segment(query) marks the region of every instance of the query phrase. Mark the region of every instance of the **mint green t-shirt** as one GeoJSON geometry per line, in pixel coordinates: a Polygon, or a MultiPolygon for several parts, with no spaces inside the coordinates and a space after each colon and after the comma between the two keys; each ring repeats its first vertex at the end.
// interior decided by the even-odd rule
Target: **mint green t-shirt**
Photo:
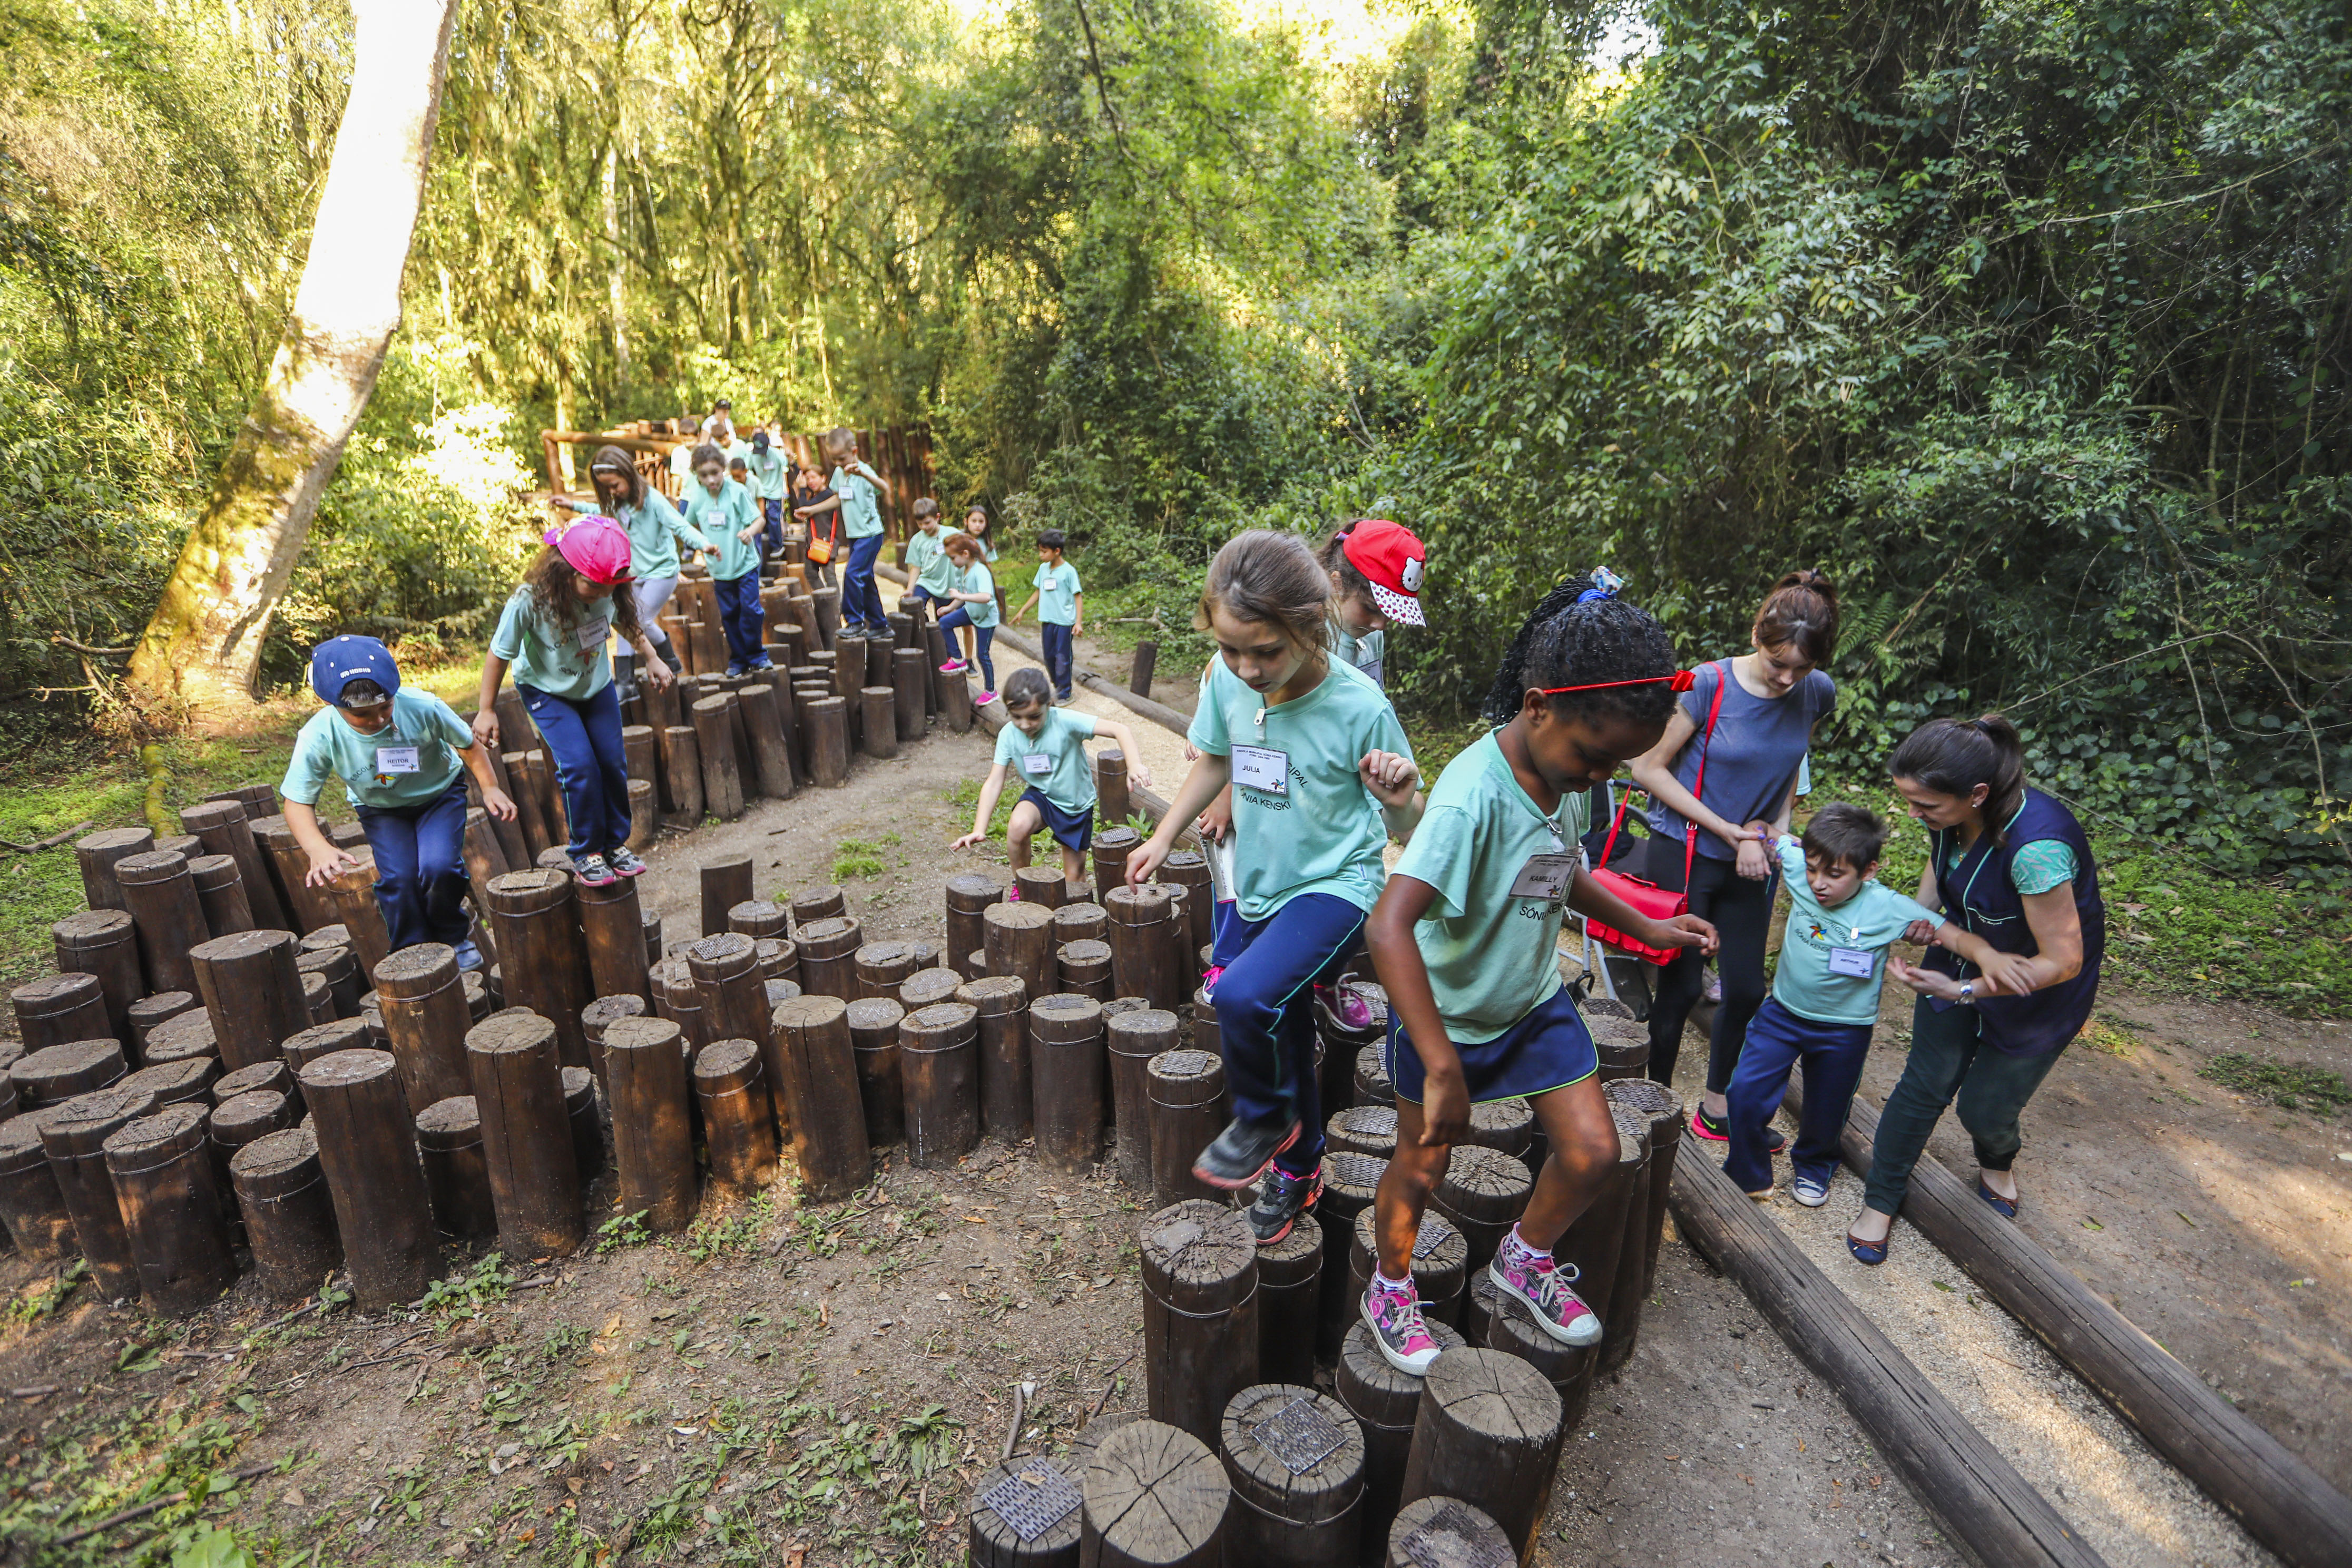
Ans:
{"type": "MultiPolygon", "coordinates": [[[[2078,864],[2071,847],[2059,839],[2034,840],[2018,847],[2011,860],[2011,879],[2020,895],[2030,896],[2044,893],[2074,881],[2078,874],[2078,864]]],[[[1967,856],[1955,836],[1947,866],[1956,868],[1967,856]]]]}
{"type": "Polygon", "coordinates": [[[954,592],[983,595],[984,598],[979,603],[962,602],[956,606],[968,612],[974,627],[994,627],[999,620],[992,575],[985,565],[975,563],[971,568],[956,570],[952,583],[954,592]]]}
{"type": "Polygon", "coordinates": [[[1244,920],[1268,919],[1302,893],[1328,893],[1370,911],[1384,882],[1381,856],[1389,837],[1379,804],[1357,773],[1361,757],[1377,749],[1411,758],[1411,746],[1391,705],[1377,687],[1350,667],[1330,661],[1324,679],[1306,695],[1270,708],[1219,657],[1205,678],[1188,739],[1200,752],[1228,756],[1233,780],[1237,904],[1244,920]]]}
{"type": "Polygon", "coordinates": [[[755,500],[781,500],[784,496],[787,476],[786,458],[780,448],[771,444],[764,457],[755,448],[747,447],[744,456],[751,490],[755,500]]]}
{"type": "Polygon", "coordinates": [[[1424,882],[1438,897],[1413,931],[1449,1037],[1459,1044],[1492,1041],[1551,998],[1562,984],[1556,954],[1566,904],[1547,895],[1514,897],[1511,890],[1534,856],[1567,856],[1571,874],[1580,839],[1590,826],[1590,790],[1565,793],[1551,816],[1543,814],[1515,776],[1493,731],[1454,758],[1429,794],[1424,813],[1392,874],[1424,882]]]}
{"type": "Polygon", "coordinates": [[[582,602],[570,627],[541,607],[531,587],[519,586],[503,607],[490,641],[490,652],[509,661],[517,687],[527,685],[571,701],[583,701],[602,689],[613,679],[606,645],[611,633],[610,601],[582,602]]]}
{"type": "Polygon", "coordinates": [[[283,798],[315,806],[330,774],[342,780],[354,807],[394,808],[418,805],[438,798],[455,783],[463,766],[457,752],[473,743],[471,730],[446,702],[430,693],[404,687],[393,694],[391,722],[374,735],[362,735],[331,707],[316,711],[300,728],[280,790],[283,798]]]}
{"type": "Polygon", "coordinates": [[[709,569],[714,581],[733,581],[755,572],[759,568],[761,553],[757,535],[748,542],[738,536],[740,530],[759,524],[758,510],[748,489],[731,479],[722,481],[719,493],[715,496],[698,481],[689,495],[685,514],[686,521],[707,536],[711,555],[709,569]]]}
{"type": "Polygon", "coordinates": [[[944,533],[929,533],[918,529],[908,541],[907,570],[913,585],[928,594],[942,596],[951,590],[956,567],[944,551],[944,533]]]}
{"type": "Polygon", "coordinates": [[[1077,598],[1082,590],[1078,574],[1066,559],[1057,565],[1040,564],[1033,579],[1033,585],[1040,595],[1038,613],[1041,623],[1073,626],[1076,618],[1077,598]]]}
{"type": "Polygon", "coordinates": [[[1941,916],[1874,879],[1865,881],[1851,899],[1831,910],[1818,903],[1807,884],[1805,858],[1800,838],[1783,835],[1775,847],[1792,906],[1786,923],[1772,989],[1774,998],[1789,1011],[1815,1023],[1844,1026],[1874,1024],[1885,974],[1884,952],[1916,920],[1936,927],[1946,923],[1941,916]]]}
{"type": "Polygon", "coordinates": [[[831,475],[830,485],[842,502],[840,509],[844,538],[855,540],[877,535],[882,530],[878,510],[877,488],[863,474],[837,467],[831,475]]]}
{"type": "Polygon", "coordinates": [[[1048,707],[1041,731],[1034,738],[1023,732],[1017,724],[1008,721],[998,735],[994,763],[1006,767],[1019,787],[1035,787],[1055,805],[1067,812],[1091,811],[1097,798],[1092,770],[1082,741],[1097,734],[1097,722],[1091,716],[1066,709],[1048,707]]]}
{"type": "Polygon", "coordinates": [[[1334,613],[1326,616],[1327,646],[1334,658],[1357,668],[1377,686],[1384,686],[1383,673],[1385,641],[1385,630],[1375,630],[1359,637],[1349,631],[1334,613]]]}
{"type": "Polygon", "coordinates": [[[685,521],[675,505],[657,492],[648,489],[642,505],[622,505],[614,515],[629,536],[631,546],[631,574],[638,579],[656,579],[677,576],[680,570],[680,543],[699,550],[710,549],[709,541],[685,521]]]}

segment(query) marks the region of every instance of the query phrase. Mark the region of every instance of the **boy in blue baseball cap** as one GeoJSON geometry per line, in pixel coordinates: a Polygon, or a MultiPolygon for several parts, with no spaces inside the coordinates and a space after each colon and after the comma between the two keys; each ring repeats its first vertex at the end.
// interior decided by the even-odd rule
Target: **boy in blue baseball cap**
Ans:
{"type": "Polygon", "coordinates": [[[313,651],[310,685],[327,707],[302,725],[280,792],[286,821],[310,858],[305,883],[318,887],[358,863],[320,832],[315,806],[330,773],[342,780],[375,857],[377,897],[394,950],[432,941],[452,946],[463,969],[482,966],[462,903],[470,888],[462,851],[467,798],[460,764],[479,784],[486,810],[499,820],[514,820],[516,805],[498,785],[487,752],[468,726],[445,701],[427,692],[404,689],[394,656],[377,638],[346,635],[331,638],[313,651]]]}

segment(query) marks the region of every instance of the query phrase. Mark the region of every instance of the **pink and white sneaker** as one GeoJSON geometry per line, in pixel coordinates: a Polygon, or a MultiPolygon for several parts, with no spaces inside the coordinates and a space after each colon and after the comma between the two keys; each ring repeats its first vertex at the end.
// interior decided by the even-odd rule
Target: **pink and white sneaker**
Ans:
{"type": "Polygon", "coordinates": [[[1022,895],[1019,887],[1015,885],[1005,888],[1003,896],[1006,902],[1017,902],[1022,900],[1022,895]]]}
{"type": "Polygon", "coordinates": [[[1211,967],[1204,973],[1201,988],[1203,995],[1213,999],[1214,990],[1222,974],[1223,966],[1216,965],[1211,967]]]}
{"type": "Polygon", "coordinates": [[[1351,1031],[1362,1031],[1372,1026],[1374,1019],[1369,1002],[1352,986],[1342,984],[1328,988],[1328,1004],[1333,1015],[1343,1027],[1351,1031]]]}
{"type": "Polygon", "coordinates": [[[937,667],[942,675],[955,675],[963,673],[967,667],[962,660],[951,658],[937,667]]]}
{"type": "Polygon", "coordinates": [[[1360,1301],[1360,1312],[1382,1356],[1398,1370],[1414,1376],[1423,1376],[1442,1349],[1425,1329],[1416,1286],[1409,1278],[1402,1287],[1389,1287],[1376,1277],[1360,1301]]]}
{"type": "Polygon", "coordinates": [[[1546,1333],[1556,1342],[1571,1346],[1591,1345],[1601,1339],[1603,1328],[1598,1317],[1570,1287],[1573,1268],[1563,1271],[1548,1253],[1511,1258],[1515,1250],[1508,1238],[1489,1265],[1489,1277],[1498,1290],[1525,1305],[1546,1333]]]}

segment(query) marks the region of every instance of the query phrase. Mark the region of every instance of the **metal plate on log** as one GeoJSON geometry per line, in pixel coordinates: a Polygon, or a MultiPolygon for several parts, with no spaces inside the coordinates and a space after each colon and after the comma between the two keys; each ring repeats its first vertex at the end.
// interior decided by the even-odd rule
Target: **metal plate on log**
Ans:
{"type": "Polygon", "coordinates": [[[1274,1416],[1252,1428],[1252,1436],[1279,1459],[1293,1475],[1305,1475],[1340,1447],[1345,1438],[1339,1429],[1318,1410],[1311,1399],[1294,1399],[1274,1416]]]}
{"type": "Polygon", "coordinates": [[[1470,1518],[1458,1508],[1448,1505],[1410,1533],[1401,1544],[1406,1558],[1418,1568],[1515,1568],[1515,1559],[1507,1550],[1495,1542],[1490,1532],[1480,1531],[1470,1518]]]}
{"type": "Polygon", "coordinates": [[[1080,1492],[1059,1469],[1042,1458],[1031,1458],[1021,1470],[996,1484],[980,1497],[981,1505],[998,1514],[1025,1544],[1044,1535],[1082,1504],[1080,1492]]]}

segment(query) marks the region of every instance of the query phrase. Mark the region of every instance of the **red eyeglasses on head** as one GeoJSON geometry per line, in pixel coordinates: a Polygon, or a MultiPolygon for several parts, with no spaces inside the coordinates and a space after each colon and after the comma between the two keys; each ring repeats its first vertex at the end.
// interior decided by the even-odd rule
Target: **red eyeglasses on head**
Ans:
{"type": "Polygon", "coordinates": [[[1633,679],[1545,689],[1538,689],[1540,694],[1548,696],[1577,691],[1658,683],[1669,683],[1672,690],[1678,693],[1693,689],[1696,682],[1696,672],[1686,669],[1674,672],[1670,675],[1633,679]]]}

